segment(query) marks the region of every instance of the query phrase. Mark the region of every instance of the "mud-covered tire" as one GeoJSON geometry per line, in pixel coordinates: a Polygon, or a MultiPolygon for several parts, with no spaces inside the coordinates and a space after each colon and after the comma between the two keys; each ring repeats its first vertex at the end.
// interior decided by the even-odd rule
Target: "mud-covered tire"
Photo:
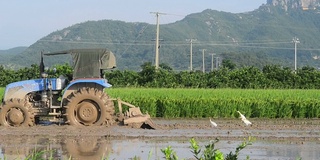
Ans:
{"type": "Polygon", "coordinates": [[[114,102],[110,99],[108,95],[101,91],[93,88],[82,88],[77,91],[69,96],[67,100],[68,101],[65,107],[65,114],[64,114],[66,122],[71,125],[82,126],[89,126],[112,125],[114,122],[113,118],[114,110],[114,102]]]}
{"type": "Polygon", "coordinates": [[[32,107],[27,101],[20,99],[11,99],[9,100],[4,102],[1,108],[0,117],[0,125],[3,126],[10,126],[17,127],[21,126],[23,127],[34,126],[35,124],[35,120],[34,113],[32,107]]]}

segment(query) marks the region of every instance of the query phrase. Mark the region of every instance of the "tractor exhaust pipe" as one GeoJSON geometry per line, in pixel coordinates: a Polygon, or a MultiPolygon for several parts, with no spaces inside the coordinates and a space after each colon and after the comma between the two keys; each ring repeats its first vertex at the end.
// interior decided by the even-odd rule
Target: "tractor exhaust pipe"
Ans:
{"type": "Polygon", "coordinates": [[[42,77],[42,73],[44,73],[44,70],[45,66],[44,68],[43,55],[43,51],[41,51],[41,56],[39,68],[40,68],[40,78],[44,78],[42,77]]]}
{"type": "Polygon", "coordinates": [[[40,69],[40,76],[43,80],[43,91],[41,95],[41,101],[45,103],[45,101],[46,103],[48,98],[47,91],[47,75],[48,77],[47,73],[45,73],[43,58],[43,51],[41,51],[40,67],[39,65],[40,69]]]}

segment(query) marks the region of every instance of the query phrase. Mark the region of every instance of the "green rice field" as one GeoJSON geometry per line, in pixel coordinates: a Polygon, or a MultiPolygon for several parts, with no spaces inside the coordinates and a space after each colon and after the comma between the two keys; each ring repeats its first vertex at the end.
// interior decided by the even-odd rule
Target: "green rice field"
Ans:
{"type": "MultiPolygon", "coordinates": [[[[238,110],[245,114],[247,117],[254,118],[320,118],[320,107],[319,90],[267,90],[259,89],[261,90],[251,89],[247,90],[239,89],[157,89],[135,88],[110,88],[105,91],[113,98],[120,98],[125,101],[140,107],[143,113],[148,112],[153,117],[176,118],[203,118],[207,117],[222,118],[233,118],[239,116],[236,111],[238,110]]],[[[0,88],[0,96],[2,97],[5,88],[0,88]]]]}
{"type": "Polygon", "coordinates": [[[237,110],[243,112],[247,117],[256,118],[320,118],[320,102],[318,90],[262,90],[222,89],[152,89],[130,88],[111,88],[106,91],[110,96],[115,98],[119,97],[123,100],[131,103],[140,107],[143,112],[148,112],[153,117],[178,118],[176,117],[199,118],[209,117],[222,118],[229,118],[238,117],[237,110]]]}
{"type": "Polygon", "coordinates": [[[4,87],[0,87],[0,101],[1,103],[4,92],[5,88],[4,87]]]}

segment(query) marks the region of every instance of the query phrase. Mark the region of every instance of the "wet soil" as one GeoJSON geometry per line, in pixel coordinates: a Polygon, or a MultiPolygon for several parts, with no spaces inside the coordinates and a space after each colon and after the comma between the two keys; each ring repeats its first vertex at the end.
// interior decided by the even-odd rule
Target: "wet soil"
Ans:
{"type": "Polygon", "coordinates": [[[253,125],[247,126],[239,119],[212,119],[219,125],[215,128],[210,124],[209,119],[156,119],[152,118],[153,122],[159,127],[155,130],[145,129],[137,129],[126,126],[119,125],[116,124],[110,127],[101,126],[79,127],[64,125],[50,124],[52,125],[39,125],[32,127],[0,127],[0,136],[12,136],[16,135],[20,136],[24,135],[33,136],[37,135],[40,136],[80,136],[78,135],[104,136],[118,138],[136,138],[140,137],[153,139],[156,138],[164,138],[168,139],[180,137],[210,138],[217,137],[224,139],[236,139],[249,136],[250,135],[259,139],[267,139],[274,140],[281,139],[304,140],[320,140],[320,119],[250,119],[253,125]]]}
{"type": "Polygon", "coordinates": [[[143,153],[144,151],[147,156],[150,149],[155,146],[147,146],[151,144],[174,145],[178,148],[182,141],[184,150],[191,151],[186,146],[190,138],[195,138],[199,141],[208,141],[217,138],[227,143],[238,142],[231,147],[235,148],[245,138],[252,136],[258,141],[273,141],[284,142],[297,145],[304,145],[315,142],[315,148],[319,147],[320,141],[320,119],[250,119],[253,125],[247,126],[239,119],[211,119],[219,125],[214,128],[210,123],[209,119],[153,119],[153,122],[158,125],[158,129],[154,130],[146,129],[138,129],[115,124],[109,127],[102,126],[96,127],[77,127],[73,126],[52,124],[48,125],[39,125],[32,127],[0,127],[0,145],[3,155],[10,159],[10,155],[16,156],[17,152],[22,157],[27,155],[36,146],[42,144],[39,148],[44,147],[57,150],[54,156],[58,159],[67,159],[71,156],[80,159],[100,159],[109,154],[113,155],[117,159],[122,159],[124,153],[116,150],[121,150],[128,154],[130,147],[147,147],[140,152],[132,151],[130,158],[143,153]]]}

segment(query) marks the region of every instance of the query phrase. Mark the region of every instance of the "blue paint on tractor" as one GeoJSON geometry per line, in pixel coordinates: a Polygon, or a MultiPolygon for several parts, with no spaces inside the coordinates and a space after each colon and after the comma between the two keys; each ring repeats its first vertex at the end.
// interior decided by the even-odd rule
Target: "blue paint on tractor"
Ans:
{"type": "Polygon", "coordinates": [[[75,84],[82,83],[95,83],[100,85],[104,87],[104,88],[108,88],[112,86],[112,85],[108,83],[106,79],[76,79],[78,80],[71,81],[71,83],[64,89],[66,90],[70,89],[68,88],[75,84]]]}
{"type": "MultiPolygon", "coordinates": [[[[44,86],[43,79],[34,79],[30,80],[27,80],[16,82],[11,83],[6,86],[6,92],[9,89],[20,87],[21,88],[22,86],[23,90],[23,91],[30,92],[35,91],[39,91],[44,90],[44,86]]],[[[47,85],[48,85],[51,80],[52,87],[52,90],[58,90],[56,84],[56,82],[57,78],[51,78],[47,79],[47,85]]],[[[47,89],[48,86],[46,86],[47,89]]]]}
{"type": "MultiPolygon", "coordinates": [[[[58,78],[49,78],[46,83],[47,85],[45,88],[43,83],[44,79],[37,79],[27,80],[16,82],[11,83],[7,85],[5,91],[4,96],[4,100],[8,100],[9,98],[6,97],[10,97],[17,92],[22,93],[20,94],[24,93],[25,95],[31,92],[43,91],[46,88],[48,88],[48,85],[50,81],[52,85],[52,90],[62,90],[55,85],[57,84],[56,82],[58,78]]],[[[20,98],[22,97],[18,97],[16,98],[20,98]]]]}

